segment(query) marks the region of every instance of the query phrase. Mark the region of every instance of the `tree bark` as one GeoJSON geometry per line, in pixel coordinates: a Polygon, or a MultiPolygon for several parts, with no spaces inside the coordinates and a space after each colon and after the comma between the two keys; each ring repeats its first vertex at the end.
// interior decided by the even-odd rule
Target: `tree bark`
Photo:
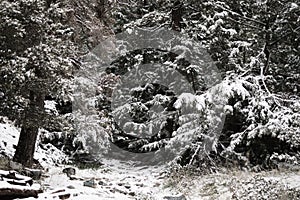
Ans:
{"type": "Polygon", "coordinates": [[[40,126],[40,124],[43,118],[44,102],[44,96],[42,92],[30,91],[29,99],[30,101],[29,106],[27,112],[25,112],[25,118],[23,122],[18,143],[13,159],[13,161],[20,163],[25,166],[30,168],[33,164],[33,158],[35,150],[35,146],[38,134],[38,130],[40,126]]]}
{"type": "Polygon", "coordinates": [[[172,29],[176,31],[181,31],[181,24],[183,20],[182,17],[183,12],[182,3],[181,5],[180,1],[176,1],[173,6],[173,8],[171,13],[172,23],[171,21],[172,29]]]}
{"type": "Polygon", "coordinates": [[[43,192],[41,190],[27,189],[9,188],[0,188],[0,199],[3,200],[11,200],[17,198],[24,198],[33,197],[37,198],[38,197],[38,193],[39,193],[43,192]]]}

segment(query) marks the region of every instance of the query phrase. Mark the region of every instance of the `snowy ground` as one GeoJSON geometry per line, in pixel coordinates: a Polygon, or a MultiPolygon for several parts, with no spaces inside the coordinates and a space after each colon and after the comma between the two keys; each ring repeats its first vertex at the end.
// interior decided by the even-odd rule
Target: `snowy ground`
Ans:
{"type": "Polygon", "coordinates": [[[277,170],[258,173],[226,169],[222,172],[200,176],[185,174],[186,173],[176,175],[167,181],[172,190],[182,193],[191,200],[197,199],[210,200],[218,199],[222,200],[237,199],[256,199],[276,200],[281,199],[285,200],[292,199],[300,199],[300,171],[295,172],[287,171],[283,171],[281,172],[277,170]],[[284,196],[288,194],[292,192],[294,196],[290,195],[288,197],[284,196]],[[297,195],[297,197],[293,197],[297,195]]]}
{"type": "MultiPolygon", "coordinates": [[[[164,176],[162,172],[162,168],[149,168],[135,167],[127,163],[121,163],[117,161],[107,161],[100,169],[94,170],[93,169],[77,170],[76,176],[79,180],[70,180],[62,171],[64,166],[51,168],[47,174],[49,176],[42,181],[42,187],[47,191],[40,195],[38,199],[49,199],[49,197],[56,198],[60,195],[66,193],[70,194],[72,199],[120,199],[124,200],[129,199],[148,199],[159,200],[168,199],[168,197],[173,197],[173,199],[184,199],[179,197],[183,195],[187,199],[193,200],[204,199],[205,200],[218,199],[298,199],[300,187],[300,172],[275,171],[258,173],[237,171],[230,171],[201,176],[183,174],[169,178],[164,176]],[[96,183],[95,188],[83,186],[83,182],[92,178],[96,183]],[[289,191],[297,188],[298,196],[293,195],[286,196],[289,191]]],[[[28,198],[33,200],[35,198],[28,198]]]]}
{"type": "MultiPolygon", "coordinates": [[[[97,169],[79,169],[73,166],[59,165],[53,163],[66,157],[54,147],[47,151],[37,146],[35,156],[47,170],[44,175],[45,177],[39,182],[45,193],[39,195],[39,199],[49,199],[49,197],[56,198],[64,194],[70,194],[70,199],[151,199],[150,197],[160,198],[161,200],[165,195],[171,195],[170,192],[164,192],[161,190],[164,178],[160,175],[164,169],[161,167],[135,167],[133,163],[126,163],[115,160],[102,160],[103,166],[97,169]],[[74,167],[76,170],[76,175],[72,178],[77,180],[71,180],[62,170],[68,167],[74,167]],[[96,183],[94,187],[90,187],[84,186],[84,181],[92,180],[96,183]]],[[[13,146],[17,144],[20,130],[13,125],[13,123],[6,119],[4,119],[5,123],[0,123],[0,152],[10,157],[12,157],[15,150],[13,146]]],[[[36,198],[27,198],[31,200],[36,198]]]]}
{"type": "MultiPolygon", "coordinates": [[[[300,169],[278,171],[278,170],[257,173],[226,169],[218,173],[200,176],[185,170],[181,170],[177,173],[172,173],[171,177],[167,177],[167,173],[162,173],[166,170],[162,167],[137,167],[132,163],[115,160],[102,160],[104,165],[96,169],[79,169],[73,166],[57,165],[52,164],[54,161],[64,156],[54,149],[52,153],[43,150],[38,148],[36,155],[47,170],[41,180],[37,181],[45,192],[39,195],[38,199],[61,199],[65,198],[79,200],[87,199],[91,200],[120,199],[124,200],[129,199],[148,199],[159,200],[168,199],[179,200],[190,199],[190,200],[207,199],[300,199],[300,169]],[[69,178],[62,170],[68,167],[74,167],[77,173],[69,178]],[[84,186],[85,181],[92,183],[92,187],[84,186]]],[[[19,130],[12,123],[8,122],[0,124],[0,150],[9,156],[13,156],[14,150],[13,145],[17,144],[19,130]]],[[[32,200],[37,198],[27,198],[32,200]]]]}
{"type": "Polygon", "coordinates": [[[49,199],[49,196],[56,197],[63,193],[67,193],[71,194],[72,199],[144,199],[151,196],[159,196],[160,187],[163,183],[163,179],[160,179],[160,175],[159,173],[161,169],[156,168],[148,169],[150,168],[135,167],[127,163],[121,163],[118,161],[104,161],[104,165],[97,169],[80,169],[76,168],[76,175],[71,177],[77,180],[72,180],[64,173],[61,171],[68,166],[52,167],[50,168],[46,175],[47,177],[42,182],[42,187],[47,191],[44,193],[39,195],[39,199],[49,199]],[[83,186],[85,181],[90,181],[95,183],[94,187],[83,186]],[[57,193],[56,191],[62,191],[57,193]]]}

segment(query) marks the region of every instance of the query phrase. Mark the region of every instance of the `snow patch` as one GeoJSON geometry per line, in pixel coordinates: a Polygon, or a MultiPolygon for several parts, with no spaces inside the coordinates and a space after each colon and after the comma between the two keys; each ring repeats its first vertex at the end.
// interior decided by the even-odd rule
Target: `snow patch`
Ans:
{"type": "Polygon", "coordinates": [[[5,123],[0,123],[0,152],[10,157],[12,157],[15,151],[14,145],[17,145],[19,137],[20,130],[14,126],[12,122],[6,118],[3,118],[4,122],[5,123]]]}

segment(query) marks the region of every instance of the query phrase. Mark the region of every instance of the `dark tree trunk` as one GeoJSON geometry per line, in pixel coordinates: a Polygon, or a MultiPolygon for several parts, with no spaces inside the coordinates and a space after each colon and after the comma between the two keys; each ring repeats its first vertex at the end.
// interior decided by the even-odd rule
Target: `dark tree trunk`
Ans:
{"type": "Polygon", "coordinates": [[[99,0],[98,2],[97,0],[96,10],[98,18],[102,20],[104,17],[106,10],[105,5],[106,7],[106,3],[105,0],[99,0]]]}
{"type": "Polygon", "coordinates": [[[148,5],[148,0],[143,0],[143,5],[144,7],[148,5]]]}
{"type": "Polygon", "coordinates": [[[33,157],[35,149],[35,145],[38,133],[38,127],[27,127],[23,125],[22,129],[21,130],[19,141],[17,147],[13,160],[16,162],[18,162],[24,165],[24,166],[31,167],[33,163],[33,157]]]}
{"type": "Polygon", "coordinates": [[[171,26],[172,24],[172,29],[176,31],[181,31],[182,26],[181,24],[183,21],[182,16],[183,12],[183,8],[181,3],[179,2],[181,1],[176,1],[173,6],[173,8],[171,14],[172,19],[171,26]]]}
{"type": "Polygon", "coordinates": [[[40,126],[40,124],[43,118],[44,102],[44,95],[40,92],[36,92],[30,91],[30,96],[29,100],[30,100],[29,106],[27,111],[25,114],[25,118],[23,122],[18,143],[13,159],[14,161],[22,164],[27,167],[31,167],[33,164],[33,158],[35,150],[35,146],[38,134],[38,130],[40,126]]]}

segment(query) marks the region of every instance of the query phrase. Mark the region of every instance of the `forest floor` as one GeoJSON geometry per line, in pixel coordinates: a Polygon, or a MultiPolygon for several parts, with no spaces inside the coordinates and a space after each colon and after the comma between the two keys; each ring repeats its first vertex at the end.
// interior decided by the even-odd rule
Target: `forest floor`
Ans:
{"type": "Polygon", "coordinates": [[[204,175],[199,175],[182,170],[176,173],[164,173],[164,168],[142,167],[136,167],[131,164],[117,161],[111,161],[105,160],[103,166],[97,169],[80,169],[76,168],[76,174],[71,181],[62,171],[66,166],[61,166],[51,167],[44,178],[39,182],[46,193],[40,194],[38,199],[49,199],[49,197],[56,198],[63,194],[70,194],[71,199],[123,199],[146,199],[161,200],[165,199],[180,200],[188,199],[193,200],[205,199],[209,200],[218,199],[286,199],[299,199],[300,192],[300,171],[285,170],[281,171],[276,170],[265,172],[250,172],[226,169],[221,172],[204,175]],[[93,182],[89,187],[83,185],[87,181],[93,182]]]}
{"type": "MultiPolygon", "coordinates": [[[[160,200],[166,199],[173,200],[181,200],[188,199],[192,200],[205,199],[209,200],[222,199],[285,199],[300,199],[300,172],[299,168],[283,168],[278,170],[254,172],[244,171],[237,169],[220,169],[216,172],[210,174],[202,175],[194,171],[182,168],[176,171],[170,172],[166,166],[153,167],[145,166],[135,166],[134,163],[115,160],[102,160],[103,165],[95,168],[80,168],[70,165],[55,164],[64,154],[56,149],[50,154],[37,147],[36,157],[41,163],[45,170],[41,179],[36,181],[40,185],[44,192],[40,194],[37,199],[90,199],[88,200],[99,199],[103,200],[108,199],[134,199],[143,200],[141,199],[160,200]],[[71,168],[75,169],[76,173],[70,176],[62,171],[67,168],[71,168]]],[[[13,146],[17,144],[19,129],[15,127],[11,122],[0,123],[0,153],[12,157],[14,150],[13,146]]],[[[35,199],[37,198],[26,198],[29,199],[35,199]]]]}

